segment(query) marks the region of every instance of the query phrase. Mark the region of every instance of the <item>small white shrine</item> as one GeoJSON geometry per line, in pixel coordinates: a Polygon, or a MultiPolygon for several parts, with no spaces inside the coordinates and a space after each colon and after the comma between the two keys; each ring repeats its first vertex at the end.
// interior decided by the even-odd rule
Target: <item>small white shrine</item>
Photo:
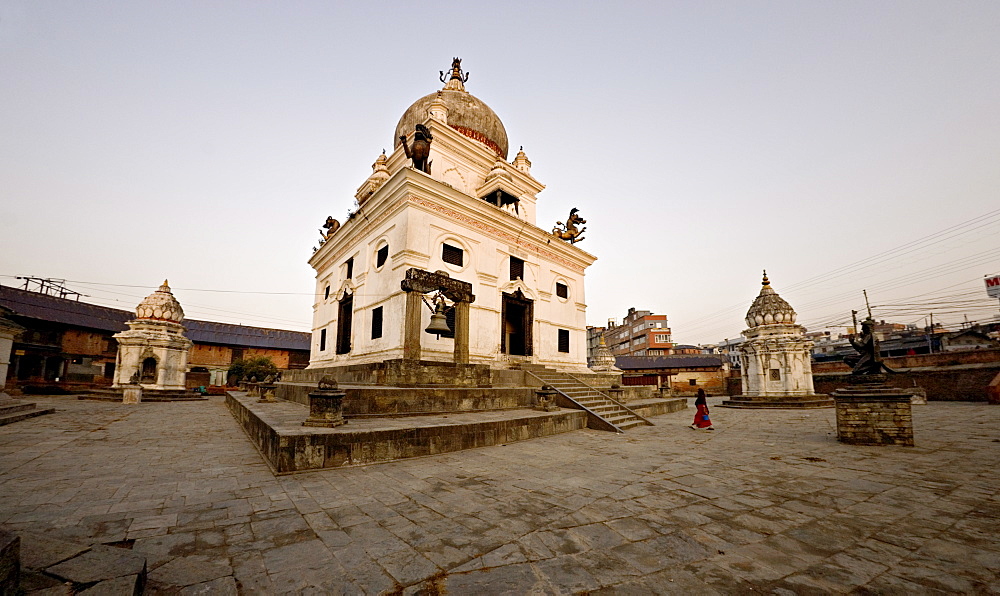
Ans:
{"type": "Polygon", "coordinates": [[[776,293],[770,284],[765,271],[760,292],[748,311],[745,319],[749,328],[742,333],[746,340],[740,345],[743,392],[742,399],[773,398],[779,401],[815,395],[811,367],[811,354],[812,342],[804,337],[805,328],[795,323],[797,315],[790,305],[776,293]]]}
{"type": "Polygon", "coordinates": [[[137,382],[143,389],[160,390],[184,390],[189,352],[194,343],[184,336],[185,329],[182,324],[184,313],[165,280],[158,290],[144,299],[136,308],[136,319],[126,322],[130,329],[113,335],[119,345],[113,387],[118,388],[137,382]]]}
{"type": "Polygon", "coordinates": [[[545,187],[531,175],[531,163],[522,150],[508,163],[508,140],[503,124],[490,107],[464,89],[468,78],[455,58],[451,70],[440,73],[444,87],[417,100],[403,114],[395,129],[392,153],[378,156],[371,175],[356,192],[357,207],[343,223],[328,217],[320,245],[308,263],[317,271],[310,368],[373,363],[397,359],[480,364],[502,369],[518,363],[542,364],[564,370],[587,371],[584,272],[597,258],[576,246],[586,224],[572,204],[564,206],[569,218],[545,229],[536,225],[536,197],[545,187]]]}

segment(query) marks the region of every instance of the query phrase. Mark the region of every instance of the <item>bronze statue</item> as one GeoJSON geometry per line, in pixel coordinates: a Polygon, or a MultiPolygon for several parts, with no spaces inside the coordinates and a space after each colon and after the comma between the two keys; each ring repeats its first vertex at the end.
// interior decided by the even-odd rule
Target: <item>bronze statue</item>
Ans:
{"type": "MultiPolygon", "coordinates": [[[[458,79],[463,83],[467,82],[470,73],[463,73],[461,67],[461,59],[457,57],[453,58],[450,79],[458,79]]],[[[442,83],[446,82],[445,77],[445,71],[439,71],[440,75],[440,80],[442,83]]]]}
{"type": "Polygon", "coordinates": [[[874,320],[869,317],[862,322],[862,329],[859,340],[855,340],[853,336],[849,336],[849,342],[859,354],[844,356],[844,362],[852,367],[852,375],[876,375],[884,372],[892,372],[883,362],[879,353],[878,341],[874,333],[874,320]]]}
{"type": "Polygon", "coordinates": [[[568,241],[573,244],[584,239],[582,235],[586,227],[578,229],[577,224],[587,224],[586,220],[579,216],[577,208],[573,208],[570,212],[569,216],[565,224],[558,222],[552,232],[557,238],[568,241]]]}
{"type": "Polygon", "coordinates": [[[407,143],[407,138],[404,134],[399,137],[403,147],[406,157],[411,159],[414,168],[429,174],[431,173],[431,162],[428,160],[430,145],[433,138],[427,127],[422,124],[416,124],[413,140],[412,149],[407,143]]]}

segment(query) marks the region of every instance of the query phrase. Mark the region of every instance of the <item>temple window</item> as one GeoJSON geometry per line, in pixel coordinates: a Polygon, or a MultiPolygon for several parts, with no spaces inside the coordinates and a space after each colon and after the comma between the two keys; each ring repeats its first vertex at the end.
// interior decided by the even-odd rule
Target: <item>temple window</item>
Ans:
{"type": "Polygon", "coordinates": [[[464,265],[464,250],[446,243],[442,245],[442,260],[446,263],[452,264],[460,267],[464,265]]]}

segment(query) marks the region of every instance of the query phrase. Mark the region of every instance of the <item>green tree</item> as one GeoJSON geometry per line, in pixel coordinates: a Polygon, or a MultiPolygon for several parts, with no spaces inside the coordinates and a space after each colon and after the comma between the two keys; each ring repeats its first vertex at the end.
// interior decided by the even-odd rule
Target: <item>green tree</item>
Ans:
{"type": "Polygon", "coordinates": [[[278,369],[271,359],[266,356],[255,356],[247,358],[236,360],[231,365],[228,370],[228,382],[234,384],[244,380],[248,381],[256,376],[257,380],[262,382],[268,375],[277,376],[278,369]]]}

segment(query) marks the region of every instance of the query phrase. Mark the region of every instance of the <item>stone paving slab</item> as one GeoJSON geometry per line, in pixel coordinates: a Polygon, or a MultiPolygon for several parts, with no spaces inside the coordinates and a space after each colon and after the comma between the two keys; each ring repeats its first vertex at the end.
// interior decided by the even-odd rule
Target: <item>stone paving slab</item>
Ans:
{"type": "Polygon", "coordinates": [[[371,466],[274,477],[217,396],[203,403],[147,403],[141,407],[76,400],[71,396],[36,399],[56,413],[0,428],[0,523],[8,530],[85,544],[133,541],[133,552],[147,558],[149,593],[337,593],[566,594],[585,591],[595,594],[783,594],[1000,593],[1000,470],[1000,406],[936,402],[913,408],[916,447],[862,447],[837,443],[833,410],[761,411],[713,408],[714,432],[690,430],[691,410],[655,417],[656,426],[636,428],[622,435],[586,430],[521,442],[371,466]]]}

